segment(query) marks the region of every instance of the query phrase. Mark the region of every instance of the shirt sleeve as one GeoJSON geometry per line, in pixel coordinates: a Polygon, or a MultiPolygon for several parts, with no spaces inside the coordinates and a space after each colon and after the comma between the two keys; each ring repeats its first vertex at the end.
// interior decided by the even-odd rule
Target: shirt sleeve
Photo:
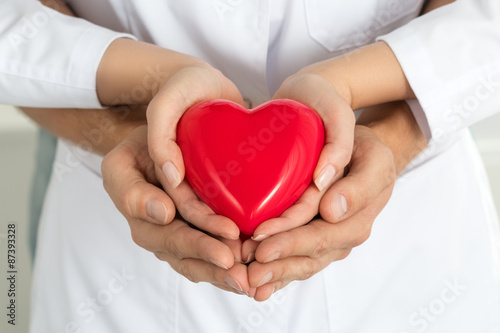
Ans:
{"type": "Polygon", "coordinates": [[[61,14],[33,0],[0,0],[0,12],[2,16],[0,23],[0,103],[28,107],[83,108],[101,108],[96,89],[96,74],[101,59],[106,49],[115,39],[123,37],[134,38],[130,35],[112,31],[81,19],[61,14]]]}
{"type": "Polygon", "coordinates": [[[422,129],[428,131],[428,137],[443,139],[474,123],[500,111],[500,0],[458,0],[451,4],[444,6],[414,20],[401,28],[378,38],[390,46],[397,58],[420,104],[413,103],[412,107],[422,129]]]}

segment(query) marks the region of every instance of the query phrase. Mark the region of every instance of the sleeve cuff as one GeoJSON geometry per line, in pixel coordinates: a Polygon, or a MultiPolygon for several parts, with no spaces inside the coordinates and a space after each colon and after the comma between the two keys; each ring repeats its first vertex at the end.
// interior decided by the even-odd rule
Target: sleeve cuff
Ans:
{"type": "Polygon", "coordinates": [[[422,45],[417,33],[414,32],[412,26],[405,26],[377,39],[386,42],[394,53],[400,64],[410,85],[416,96],[416,100],[407,101],[428,141],[435,135],[434,129],[439,127],[439,120],[433,118],[433,113],[427,112],[431,108],[435,107],[435,103],[439,103],[440,97],[435,94],[443,91],[440,86],[441,79],[436,75],[431,66],[423,66],[418,64],[431,64],[432,62],[426,50],[422,45]]]}
{"type": "Polygon", "coordinates": [[[66,99],[73,102],[75,108],[104,108],[101,104],[97,95],[96,78],[97,71],[101,60],[105,52],[111,43],[119,38],[128,38],[136,40],[134,36],[122,33],[118,33],[96,26],[91,26],[82,33],[75,47],[72,55],[68,74],[71,78],[72,86],[67,86],[66,99]],[[75,89],[80,92],[75,93],[75,89]]]}
{"type": "Polygon", "coordinates": [[[427,141],[428,144],[432,138],[432,135],[430,127],[425,113],[418,100],[416,99],[408,99],[410,100],[406,100],[407,105],[408,105],[412,112],[416,121],[425,137],[427,141]]]}

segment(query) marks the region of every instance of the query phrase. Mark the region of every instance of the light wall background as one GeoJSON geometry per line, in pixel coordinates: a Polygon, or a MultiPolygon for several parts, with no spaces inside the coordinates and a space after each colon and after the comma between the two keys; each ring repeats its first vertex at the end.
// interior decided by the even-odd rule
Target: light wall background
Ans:
{"type": "MultiPolygon", "coordinates": [[[[29,216],[29,198],[31,177],[34,169],[34,160],[36,141],[36,126],[17,110],[9,106],[0,106],[0,267],[2,274],[6,271],[5,251],[7,224],[13,222],[17,223],[18,232],[17,236],[18,296],[17,323],[16,327],[6,326],[4,318],[4,310],[1,311],[0,332],[11,333],[23,333],[28,331],[29,301],[29,295],[31,272],[31,265],[27,243],[27,228],[29,216]]],[[[500,206],[500,113],[498,115],[475,125],[472,130],[486,166],[495,200],[498,210],[500,206]]],[[[6,286],[6,279],[2,278],[0,282],[0,309],[4,309],[6,286]]]]}

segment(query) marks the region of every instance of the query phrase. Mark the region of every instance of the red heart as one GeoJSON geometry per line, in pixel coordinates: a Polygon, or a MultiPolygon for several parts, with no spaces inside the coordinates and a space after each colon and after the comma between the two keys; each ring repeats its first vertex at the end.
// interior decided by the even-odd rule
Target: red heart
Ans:
{"type": "Polygon", "coordinates": [[[324,128],[321,120],[314,110],[304,104],[291,100],[281,99],[268,102],[254,109],[249,110],[233,102],[222,100],[213,100],[200,103],[187,110],[179,122],[177,132],[177,141],[182,151],[186,169],[186,177],[198,196],[218,214],[223,215],[233,220],[239,227],[243,234],[251,235],[259,224],[269,219],[280,215],[297,200],[311,182],[313,172],[324,144],[324,128]]]}

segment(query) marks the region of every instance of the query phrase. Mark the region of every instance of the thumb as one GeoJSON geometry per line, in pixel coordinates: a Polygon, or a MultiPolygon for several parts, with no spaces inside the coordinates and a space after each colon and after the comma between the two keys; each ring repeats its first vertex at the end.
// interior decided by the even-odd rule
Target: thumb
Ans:
{"type": "Polygon", "coordinates": [[[235,85],[233,84],[218,71],[212,68],[198,67],[186,67],[174,74],[153,99],[147,108],[148,134],[148,142],[150,155],[156,165],[160,167],[170,187],[175,188],[183,181],[185,174],[185,169],[181,150],[176,141],[177,137],[176,132],[178,122],[188,108],[199,102],[211,99],[220,98],[230,99],[237,102],[242,103],[242,99],[235,85]]]}
{"type": "Polygon", "coordinates": [[[320,155],[316,168],[313,174],[313,179],[317,188],[322,191],[329,187],[335,180],[342,177],[344,170],[351,158],[353,147],[354,137],[355,117],[353,112],[349,105],[337,94],[328,94],[320,104],[316,105],[316,110],[323,120],[325,129],[325,144],[320,155]]]}
{"type": "Polygon", "coordinates": [[[284,82],[273,98],[288,98],[296,100],[306,104],[313,108],[319,115],[323,121],[325,129],[325,144],[320,155],[317,165],[313,174],[313,179],[317,188],[322,191],[329,187],[335,180],[343,176],[343,171],[345,167],[349,162],[351,157],[354,139],[355,116],[353,111],[349,104],[345,101],[331,84],[321,76],[313,74],[303,74],[290,77],[284,82]]]}

